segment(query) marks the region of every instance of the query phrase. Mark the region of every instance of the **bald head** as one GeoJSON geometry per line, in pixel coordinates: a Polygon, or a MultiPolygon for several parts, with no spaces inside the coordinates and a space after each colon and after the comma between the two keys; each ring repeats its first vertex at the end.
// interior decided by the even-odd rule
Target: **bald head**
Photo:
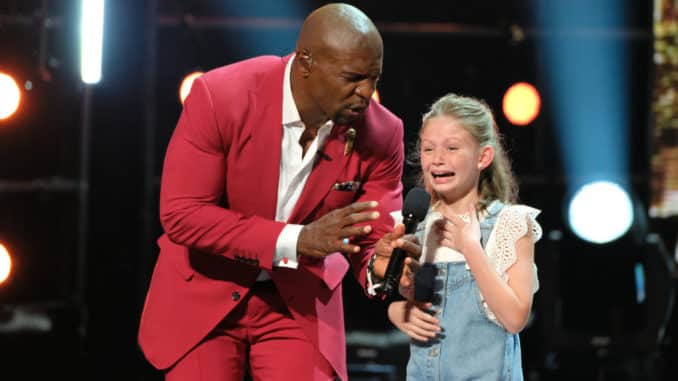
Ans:
{"type": "Polygon", "coordinates": [[[303,23],[297,43],[297,52],[308,52],[316,55],[328,52],[344,52],[359,49],[369,49],[379,56],[383,54],[383,43],[380,35],[375,25],[362,11],[351,5],[340,3],[332,3],[319,8],[310,14],[303,23]]]}
{"type": "Polygon", "coordinates": [[[372,21],[360,10],[347,4],[335,3],[323,6],[310,14],[303,24],[298,38],[296,52],[291,71],[291,86],[293,96],[303,122],[309,128],[317,128],[328,120],[341,124],[348,124],[362,116],[365,112],[382,71],[383,51],[383,43],[380,35],[372,21]]]}

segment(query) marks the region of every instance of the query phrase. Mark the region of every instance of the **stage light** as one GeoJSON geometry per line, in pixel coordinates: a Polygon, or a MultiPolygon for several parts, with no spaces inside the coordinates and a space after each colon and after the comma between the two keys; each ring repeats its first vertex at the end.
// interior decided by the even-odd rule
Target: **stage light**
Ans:
{"type": "Polygon", "coordinates": [[[6,119],[13,115],[17,110],[19,106],[21,98],[21,93],[17,83],[10,75],[0,72],[0,120],[6,119]]]}
{"type": "Polygon", "coordinates": [[[82,0],[81,17],[81,77],[83,82],[87,84],[97,84],[101,79],[103,31],[105,0],[82,0]]]}
{"type": "Polygon", "coordinates": [[[0,244],[0,285],[4,283],[9,277],[11,273],[12,265],[11,257],[8,251],[4,245],[0,244]]]}
{"type": "Polygon", "coordinates": [[[180,101],[183,105],[185,99],[190,92],[194,80],[204,74],[203,72],[199,71],[195,71],[185,76],[181,83],[180,88],[179,95],[180,101]]]}
{"type": "Polygon", "coordinates": [[[541,104],[541,100],[538,90],[532,85],[525,82],[521,82],[511,85],[504,95],[502,105],[505,116],[513,125],[523,126],[527,125],[533,121],[539,114],[541,104]]]}
{"type": "Polygon", "coordinates": [[[575,234],[586,241],[601,244],[615,240],[625,234],[631,226],[634,218],[634,211],[630,196],[622,187],[615,183],[606,181],[596,181],[585,185],[578,189],[569,204],[568,213],[569,224],[575,234]]]}
{"type": "Polygon", "coordinates": [[[378,90],[375,89],[375,90],[372,95],[371,98],[378,103],[380,103],[380,96],[378,90]]]}

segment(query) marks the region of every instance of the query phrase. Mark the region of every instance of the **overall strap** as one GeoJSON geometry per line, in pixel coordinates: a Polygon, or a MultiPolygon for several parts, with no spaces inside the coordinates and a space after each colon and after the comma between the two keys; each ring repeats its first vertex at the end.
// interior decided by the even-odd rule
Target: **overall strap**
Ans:
{"type": "Polygon", "coordinates": [[[486,209],[487,214],[486,218],[480,222],[481,236],[481,244],[484,249],[486,245],[492,230],[496,222],[500,212],[506,204],[498,200],[494,200],[486,209]]]}

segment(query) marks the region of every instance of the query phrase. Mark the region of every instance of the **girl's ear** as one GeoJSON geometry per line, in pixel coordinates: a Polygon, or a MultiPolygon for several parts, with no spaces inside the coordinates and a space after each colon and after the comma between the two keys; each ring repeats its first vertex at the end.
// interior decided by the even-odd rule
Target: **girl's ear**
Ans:
{"type": "Polygon", "coordinates": [[[482,171],[486,168],[492,163],[494,156],[494,150],[491,146],[487,145],[483,147],[482,146],[478,160],[477,166],[478,170],[482,171]]]}

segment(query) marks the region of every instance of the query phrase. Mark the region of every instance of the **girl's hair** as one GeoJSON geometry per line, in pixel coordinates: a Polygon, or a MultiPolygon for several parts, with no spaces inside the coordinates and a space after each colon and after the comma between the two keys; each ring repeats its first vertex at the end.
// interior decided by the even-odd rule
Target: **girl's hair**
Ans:
{"type": "MultiPolygon", "coordinates": [[[[497,199],[507,203],[514,203],[517,198],[517,184],[511,170],[510,162],[501,143],[501,138],[492,112],[489,106],[482,100],[471,97],[461,96],[453,93],[449,93],[435,101],[428,112],[422,117],[422,126],[420,132],[425,128],[428,121],[434,117],[445,116],[455,119],[470,133],[480,146],[491,146],[494,150],[494,158],[490,165],[481,172],[478,187],[481,208],[485,207],[492,201],[497,199]]],[[[420,163],[420,136],[413,154],[416,155],[416,162],[420,163]]],[[[438,199],[428,184],[423,184],[432,195],[432,203],[438,199]]]]}

